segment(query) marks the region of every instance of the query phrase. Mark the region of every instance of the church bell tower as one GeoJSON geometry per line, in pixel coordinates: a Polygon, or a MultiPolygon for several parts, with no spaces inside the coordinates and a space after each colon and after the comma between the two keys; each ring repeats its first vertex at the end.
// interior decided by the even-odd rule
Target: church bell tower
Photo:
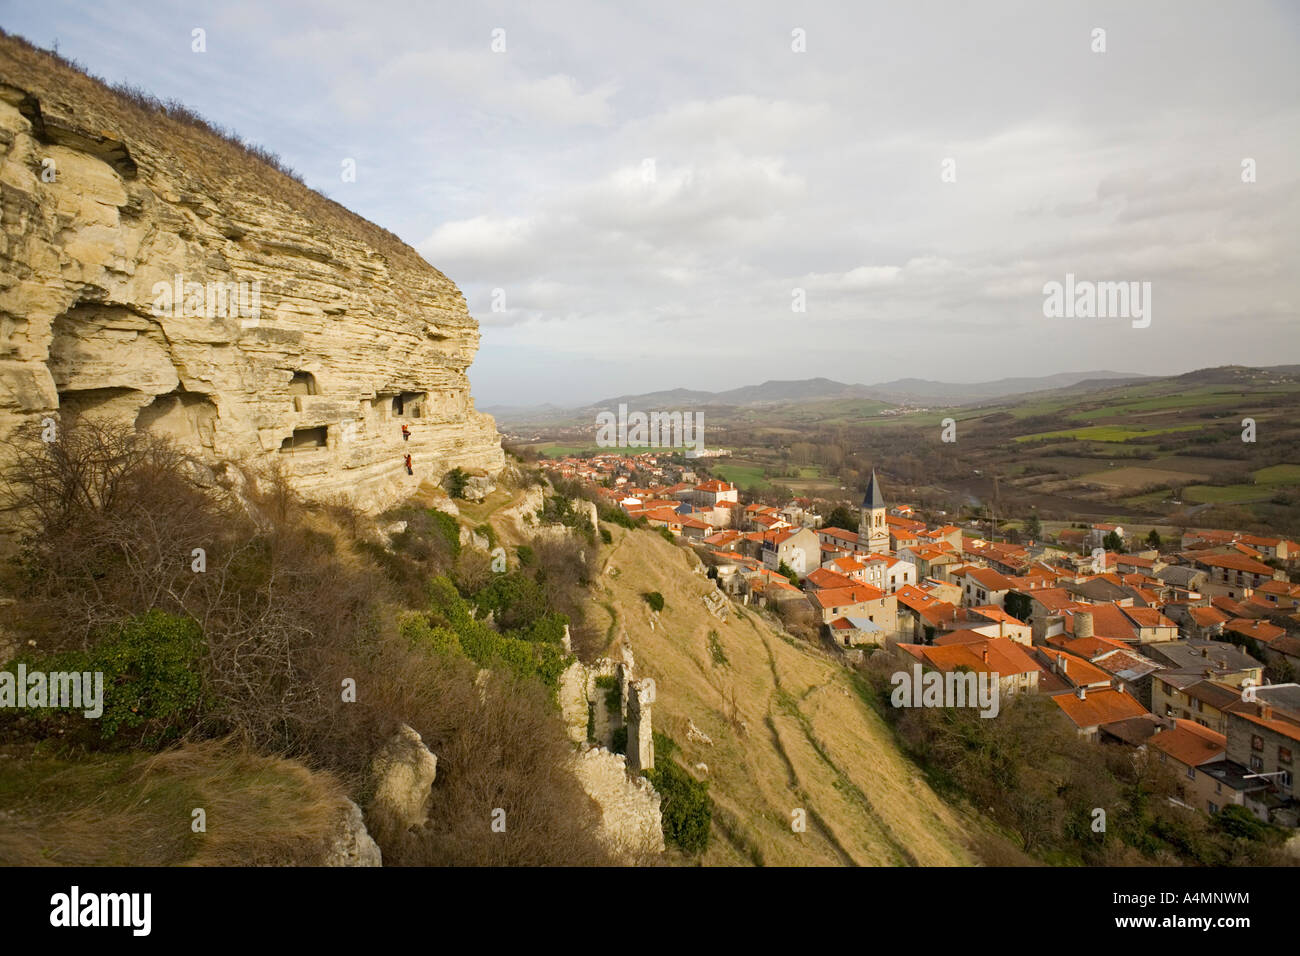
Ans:
{"type": "Polygon", "coordinates": [[[873,468],[862,504],[858,535],[858,548],[879,553],[889,552],[889,530],[885,519],[886,507],[879,481],[873,468]]]}

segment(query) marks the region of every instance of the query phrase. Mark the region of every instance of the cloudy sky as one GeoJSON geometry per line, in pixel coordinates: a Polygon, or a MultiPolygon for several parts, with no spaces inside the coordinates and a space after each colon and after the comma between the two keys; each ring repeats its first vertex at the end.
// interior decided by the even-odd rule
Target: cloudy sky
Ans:
{"type": "Polygon", "coordinates": [[[1300,6],[1288,2],[1042,3],[600,2],[156,2],[0,0],[0,26],[79,61],[91,72],[178,100],[278,153],[314,187],[403,237],[461,286],[484,335],[471,376],[477,404],[579,403],[615,394],[678,387],[718,389],[816,375],[869,384],[907,376],[959,381],[1093,369],[1170,374],[1208,365],[1300,363],[1300,6]],[[1126,318],[1045,318],[1043,286],[1070,273],[1081,280],[1151,282],[1151,325],[1138,329],[1126,318]],[[206,31],[206,53],[192,51],[193,29],[206,31]],[[356,160],[356,182],[341,181],[344,160],[356,160]]]}

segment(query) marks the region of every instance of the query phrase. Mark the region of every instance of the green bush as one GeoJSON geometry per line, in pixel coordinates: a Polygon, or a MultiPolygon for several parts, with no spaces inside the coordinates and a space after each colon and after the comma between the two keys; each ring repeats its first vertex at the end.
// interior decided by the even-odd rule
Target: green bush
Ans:
{"type": "Polygon", "coordinates": [[[481,613],[494,612],[496,622],[504,630],[528,627],[548,612],[548,604],[543,588],[531,577],[516,571],[494,575],[489,583],[474,595],[473,604],[481,613]]]}
{"type": "Polygon", "coordinates": [[[474,531],[487,539],[489,547],[489,551],[497,546],[498,539],[494,528],[488,523],[484,523],[475,527],[474,531]]]}
{"type": "Polygon", "coordinates": [[[708,644],[711,657],[715,666],[724,666],[730,664],[724,650],[721,645],[719,633],[715,630],[710,630],[708,634],[708,644]]]}
{"type": "MultiPolygon", "coordinates": [[[[100,739],[117,745],[156,748],[173,741],[196,722],[204,704],[203,664],[206,646],[200,626],[192,619],[154,610],[126,620],[107,630],[89,651],[67,652],[42,658],[24,655],[7,666],[12,671],[21,661],[30,671],[102,673],[102,713],[96,721],[100,739]]],[[[70,732],[77,738],[86,724],[81,712],[59,707],[46,707],[27,711],[23,716],[35,720],[45,736],[70,732]]]]}
{"type": "Polygon", "coordinates": [[[1221,832],[1233,837],[1268,843],[1278,843],[1285,840],[1285,833],[1278,827],[1261,821],[1252,813],[1243,806],[1228,804],[1213,819],[1215,827],[1221,832]]]}
{"type": "Polygon", "coordinates": [[[648,524],[644,518],[634,519],[630,516],[620,507],[616,505],[598,506],[598,516],[600,520],[631,529],[648,524]]]}
{"type": "Polygon", "coordinates": [[[147,727],[138,740],[146,747],[154,747],[174,738],[190,725],[202,702],[201,664],[204,651],[202,629],[191,619],[153,610],[125,622],[107,639],[98,644],[91,653],[91,669],[104,671],[105,691],[104,711],[101,721],[101,735],[107,739],[117,736],[120,730],[147,727]]]}
{"type": "Polygon", "coordinates": [[[551,612],[542,615],[524,630],[516,633],[519,637],[530,642],[554,644],[561,644],[563,640],[565,629],[569,622],[567,615],[560,613],[551,612]]]}
{"type": "Polygon", "coordinates": [[[457,467],[450,470],[445,477],[444,482],[450,497],[457,499],[463,498],[464,490],[468,483],[469,477],[461,468],[457,467]]]}
{"type": "Polygon", "coordinates": [[[531,641],[516,635],[529,632],[499,633],[485,622],[475,618],[468,603],[463,599],[450,579],[441,575],[430,580],[428,587],[430,626],[435,629],[444,627],[454,632],[464,653],[482,668],[503,665],[521,677],[536,677],[551,689],[556,687],[560,676],[570,659],[559,642],[546,640],[545,635],[553,634],[557,623],[562,627],[565,620],[561,615],[554,615],[539,626],[543,639],[531,641]]]}
{"type": "Polygon", "coordinates": [[[647,592],[642,595],[653,610],[660,613],[664,609],[665,603],[664,598],[660,592],[647,592]]]}
{"type": "Polygon", "coordinates": [[[612,675],[602,675],[595,680],[596,686],[606,691],[605,702],[607,712],[611,714],[617,714],[621,712],[621,686],[617,677],[612,675]]]}
{"type": "Polygon", "coordinates": [[[612,534],[607,528],[600,528],[599,532],[602,543],[608,544],[612,543],[612,534]]]}
{"type": "Polygon", "coordinates": [[[432,556],[434,547],[444,547],[453,561],[460,553],[460,526],[455,516],[432,508],[421,509],[406,507],[391,513],[390,517],[406,521],[407,528],[391,537],[393,550],[406,553],[418,560],[427,560],[432,556]]]}
{"type": "Polygon", "coordinates": [[[800,582],[798,575],[784,561],[780,561],[778,569],[778,572],[786,577],[794,587],[799,587],[800,582]]]}
{"type": "Polygon", "coordinates": [[[661,812],[663,833],[666,842],[677,846],[687,854],[700,854],[708,847],[712,817],[712,801],[708,794],[707,783],[696,780],[671,759],[661,759],[656,752],[656,768],[644,772],[661,796],[661,812]]]}
{"type": "Polygon", "coordinates": [[[655,755],[657,759],[661,759],[666,761],[671,759],[681,750],[671,738],[661,732],[652,730],[652,737],[655,755]]]}
{"type": "Polygon", "coordinates": [[[667,527],[661,527],[657,529],[660,535],[668,542],[674,544],[677,542],[677,538],[667,527]]]}
{"type": "Polygon", "coordinates": [[[427,615],[417,612],[405,612],[399,618],[398,627],[400,633],[414,644],[441,654],[464,655],[457,633],[449,627],[435,626],[431,623],[427,615]]]}
{"type": "Polygon", "coordinates": [[[612,752],[619,754],[626,754],[628,731],[626,724],[615,729],[612,734],[611,747],[612,752]]]}

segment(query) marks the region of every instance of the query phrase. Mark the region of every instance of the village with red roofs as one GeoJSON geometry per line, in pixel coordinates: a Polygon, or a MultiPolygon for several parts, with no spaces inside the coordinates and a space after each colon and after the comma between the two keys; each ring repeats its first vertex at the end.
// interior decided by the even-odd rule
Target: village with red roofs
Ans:
{"type": "Polygon", "coordinates": [[[1300,544],[1291,540],[1221,529],[1192,530],[1161,546],[1126,538],[1123,526],[1107,523],[1061,529],[1052,540],[1017,544],[978,537],[956,524],[921,521],[907,503],[890,502],[878,474],[870,473],[856,529],[825,524],[831,503],[797,496],[781,506],[746,500],[739,488],[671,455],[607,453],[542,460],[543,471],[590,486],[600,502],[694,550],[721,591],[737,604],[773,609],[785,620],[811,620],[810,634],[851,664],[877,652],[896,656],[900,669],[919,665],[927,672],[991,675],[1002,695],[1027,693],[1048,696],[1079,735],[1092,743],[1150,750],[1180,778],[1179,803],[1211,815],[1236,804],[1265,822],[1295,828],[1300,822],[1295,776],[1300,734],[1300,586],[1290,580],[1300,562],[1300,544]]]}

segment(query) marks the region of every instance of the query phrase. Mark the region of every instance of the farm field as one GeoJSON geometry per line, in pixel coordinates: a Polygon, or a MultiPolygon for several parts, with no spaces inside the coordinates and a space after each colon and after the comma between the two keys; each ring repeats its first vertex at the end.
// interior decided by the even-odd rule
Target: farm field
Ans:
{"type": "Polygon", "coordinates": [[[1039,433],[1016,437],[1014,441],[1021,443],[1060,437],[1066,437],[1084,440],[1111,442],[1126,442],[1134,438],[1142,438],[1175,432],[1194,430],[1201,428],[1199,424],[1162,427],[1153,427],[1138,425],[1099,425],[1039,433]]]}
{"type": "Polygon", "coordinates": [[[1253,476],[1257,484],[1272,485],[1300,484],[1300,465],[1294,464],[1279,464],[1254,471],[1253,476]]]}
{"type": "Polygon", "coordinates": [[[771,483],[766,479],[763,467],[758,464],[738,462],[734,462],[730,464],[714,465],[711,470],[717,477],[730,482],[745,491],[758,490],[769,487],[771,483]]]}
{"type": "Polygon", "coordinates": [[[1183,488],[1183,499],[1199,503],[1223,503],[1234,504],[1268,499],[1274,493],[1274,488],[1264,485],[1248,485],[1240,484],[1223,486],[1195,485],[1183,488]]]}
{"type": "Polygon", "coordinates": [[[1140,488],[1159,482],[1169,484],[1176,483],[1180,484],[1195,480],[1207,480],[1209,476],[1186,472],[1146,466],[1126,466],[1097,471],[1079,476],[1079,481],[1123,490],[1140,488]]]}

